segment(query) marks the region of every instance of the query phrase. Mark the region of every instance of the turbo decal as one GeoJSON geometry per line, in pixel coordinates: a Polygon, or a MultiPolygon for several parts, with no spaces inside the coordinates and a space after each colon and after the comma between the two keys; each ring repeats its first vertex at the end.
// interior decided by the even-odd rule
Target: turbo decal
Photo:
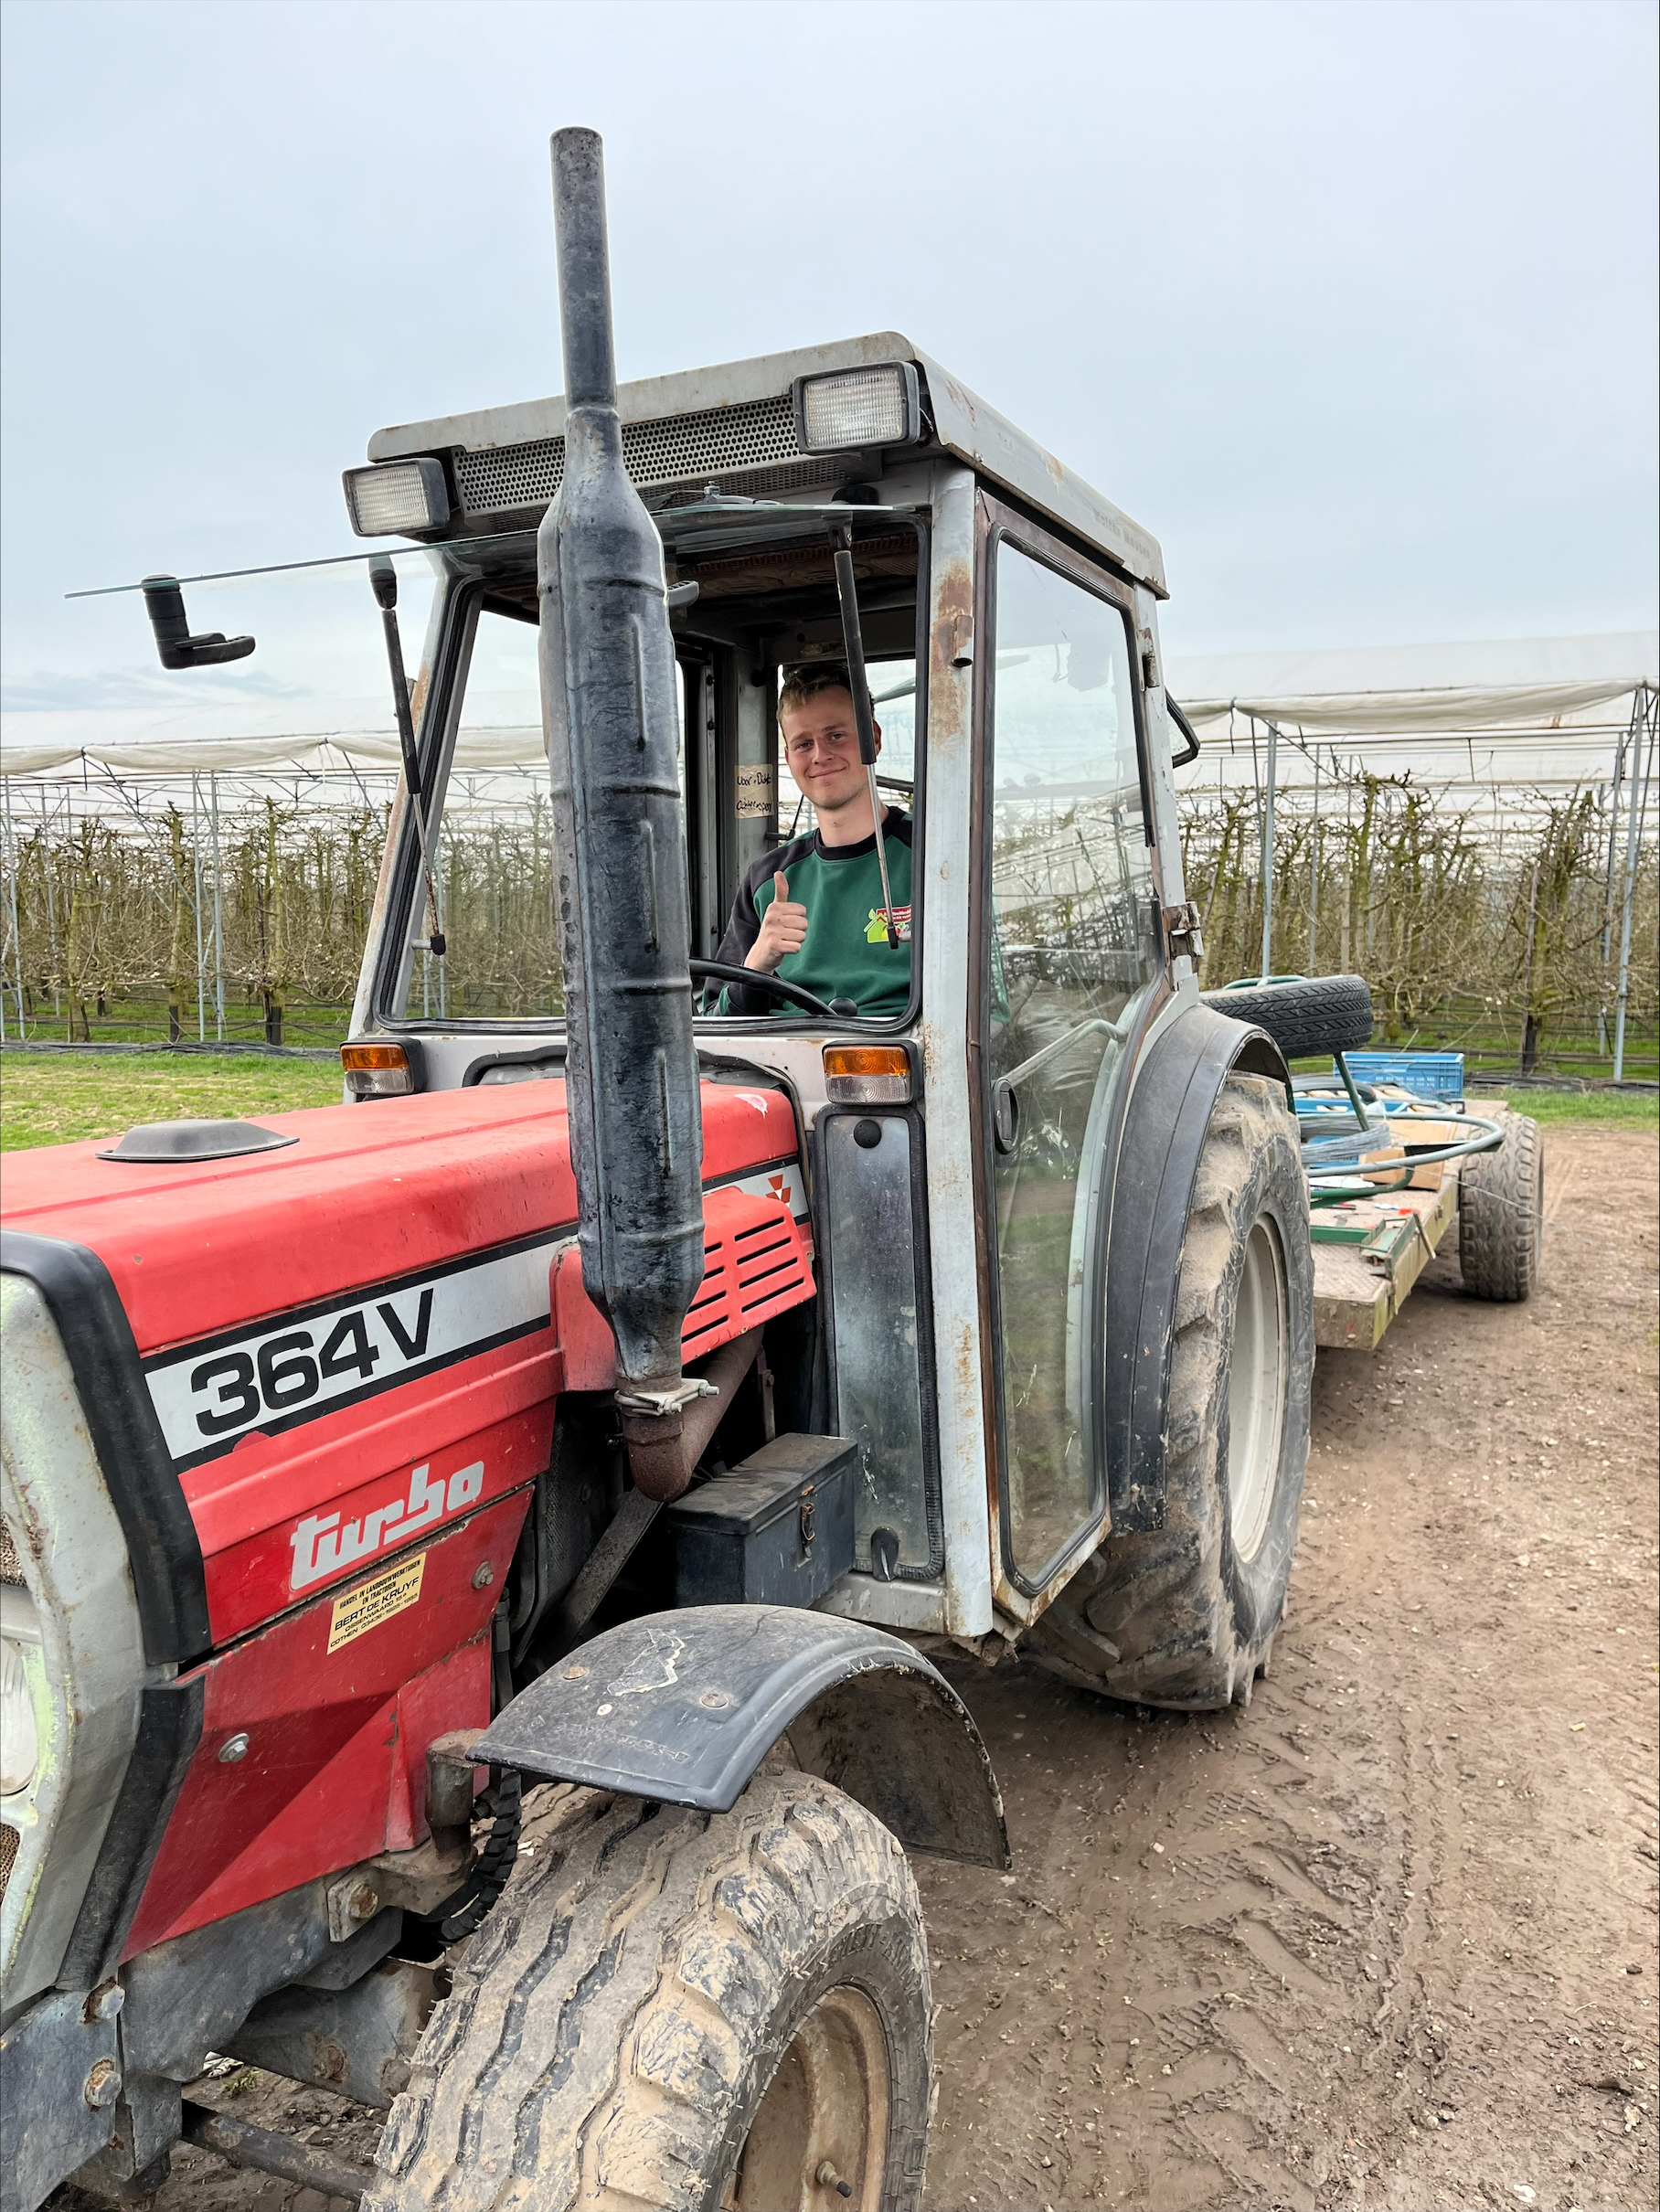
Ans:
{"type": "Polygon", "coordinates": [[[412,1469],[406,1492],[397,1494],[341,1527],[339,1511],[302,1518],[290,1538],[293,1560],[289,1589],[295,1593],[389,1546],[399,1545],[436,1524],[447,1513],[455,1513],[476,1501],[484,1487],[484,1465],[481,1460],[445,1478],[431,1481],[429,1463],[412,1469]]]}

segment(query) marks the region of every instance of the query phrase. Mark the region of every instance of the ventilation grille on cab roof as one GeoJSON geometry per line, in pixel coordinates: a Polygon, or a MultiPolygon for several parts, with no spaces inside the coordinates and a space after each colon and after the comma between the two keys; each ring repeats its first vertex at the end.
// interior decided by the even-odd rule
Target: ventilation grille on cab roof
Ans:
{"type": "MultiPolygon", "coordinates": [[[[754,489],[779,492],[836,484],[846,473],[846,462],[802,455],[796,438],[792,400],[788,393],[761,400],[622,427],[623,455],[630,478],[638,484],[718,482],[728,491],[750,490],[749,476],[755,475],[754,489]]],[[[558,490],[563,472],[564,439],[551,438],[485,450],[454,452],[453,465],[460,503],[466,513],[481,514],[548,503],[558,490]]]]}

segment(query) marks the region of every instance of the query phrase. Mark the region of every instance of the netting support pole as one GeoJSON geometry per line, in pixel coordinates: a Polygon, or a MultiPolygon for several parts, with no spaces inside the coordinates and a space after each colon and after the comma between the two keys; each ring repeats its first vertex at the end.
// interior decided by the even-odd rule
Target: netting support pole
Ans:
{"type": "Polygon", "coordinates": [[[1268,736],[1262,812],[1261,875],[1262,903],[1262,931],[1261,958],[1261,980],[1265,984],[1272,972],[1272,958],[1275,791],[1279,729],[1272,720],[1267,722],[1268,736]]]}
{"type": "MultiPolygon", "coordinates": [[[[11,802],[11,779],[4,776],[0,781],[4,787],[5,803],[5,845],[9,913],[8,926],[13,959],[17,1033],[20,1041],[26,1035],[20,935],[16,886],[17,866],[17,847],[11,802]]],[[[0,1024],[3,1025],[3,984],[0,984],[0,1024]]],[[[0,1038],[4,1037],[4,1027],[0,1026],[0,1038]]]]}
{"type": "Polygon", "coordinates": [[[1308,972],[1311,977],[1318,973],[1316,958],[1320,856],[1319,828],[1320,762],[1317,744],[1312,753],[1314,771],[1311,840],[1311,867],[1308,972]]]}
{"type": "MultiPolygon", "coordinates": [[[[1620,803],[1632,743],[1640,743],[1644,721],[1645,692],[1640,685],[1633,694],[1632,714],[1626,729],[1618,736],[1610,791],[1610,807],[1600,953],[1602,968],[1606,971],[1612,963],[1620,803]]],[[[1600,1057],[1609,1050],[1606,985],[1598,1005],[1598,1050],[1600,1057]]]]}
{"type": "Polygon", "coordinates": [[[1630,957],[1633,900],[1644,816],[1654,771],[1656,742],[1660,740],[1660,715],[1655,714],[1656,697],[1644,688],[1638,694],[1642,717],[1632,759],[1632,781],[1634,788],[1627,804],[1628,829],[1623,879],[1620,952],[1612,1080],[1623,1081],[1625,1031],[1629,992],[1630,957]],[[1641,750],[1644,734],[1649,738],[1645,762],[1641,750]]]}
{"type": "Polygon", "coordinates": [[[50,828],[45,783],[38,785],[42,823],[41,849],[48,932],[48,945],[55,1019],[61,1015],[61,1000],[58,943],[56,933],[55,907],[50,828]]]}
{"type": "Polygon", "coordinates": [[[209,771],[209,813],[212,862],[212,922],[216,1015],[216,1035],[218,1041],[224,1041],[225,1021],[219,842],[217,772],[209,771]]]}
{"type": "Polygon", "coordinates": [[[206,1042],[205,1012],[206,998],[203,913],[203,879],[201,864],[199,774],[191,775],[192,824],[193,904],[195,926],[198,1023],[198,1042],[206,1042]]]}
{"type": "Polygon", "coordinates": [[[1644,704],[1647,695],[1641,686],[1633,694],[1632,712],[1627,728],[1618,736],[1612,773],[1605,877],[1603,920],[1601,935],[1601,956],[1604,966],[1610,963],[1612,955],[1620,804],[1632,743],[1640,744],[1644,723],[1644,704]]]}

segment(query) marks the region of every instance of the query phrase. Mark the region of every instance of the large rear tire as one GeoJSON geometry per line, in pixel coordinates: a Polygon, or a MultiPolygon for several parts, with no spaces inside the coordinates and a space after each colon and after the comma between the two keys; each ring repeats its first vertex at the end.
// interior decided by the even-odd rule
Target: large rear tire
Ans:
{"type": "Polygon", "coordinates": [[[1532,1295],[1542,1262],[1544,1150],[1539,1125],[1528,1116],[1508,1116],[1503,1143],[1492,1152],[1471,1155],[1459,1170],[1459,1259],[1463,1285],[1474,1297],[1498,1302],[1523,1302],[1532,1295]]]}
{"type": "Polygon", "coordinates": [[[1289,1581],[1308,1445],[1313,1356],[1313,1276],[1306,1195],[1296,1137],[1280,1084],[1236,1073],[1225,1081],[1207,1131],[1181,1254],[1166,1395],[1165,1526],[1108,1538],[1032,1632],[1031,1655],[1067,1679],[1122,1699],[1183,1709],[1211,1709],[1249,1700],[1253,1681],[1266,1670],[1289,1581]]]}
{"type": "Polygon", "coordinates": [[[856,2212],[915,2212],[920,2203],[931,2083],[931,2005],[929,1969],[916,1888],[899,1845],[872,1813],[814,1776],[765,1772],[724,1816],[574,1792],[565,1826],[520,1866],[431,2019],[382,2138],[367,2212],[781,2212],[835,2204],[856,2212]]]}

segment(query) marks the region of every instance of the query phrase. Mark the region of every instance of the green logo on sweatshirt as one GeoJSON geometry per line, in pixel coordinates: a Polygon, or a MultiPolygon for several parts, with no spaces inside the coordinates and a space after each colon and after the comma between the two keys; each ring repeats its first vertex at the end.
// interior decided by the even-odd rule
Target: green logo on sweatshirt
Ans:
{"type": "MultiPolygon", "coordinates": [[[[865,937],[867,943],[881,944],[887,941],[887,910],[873,908],[869,909],[865,937]]],[[[895,933],[901,944],[910,941],[911,907],[894,907],[892,913],[895,933]]]]}

